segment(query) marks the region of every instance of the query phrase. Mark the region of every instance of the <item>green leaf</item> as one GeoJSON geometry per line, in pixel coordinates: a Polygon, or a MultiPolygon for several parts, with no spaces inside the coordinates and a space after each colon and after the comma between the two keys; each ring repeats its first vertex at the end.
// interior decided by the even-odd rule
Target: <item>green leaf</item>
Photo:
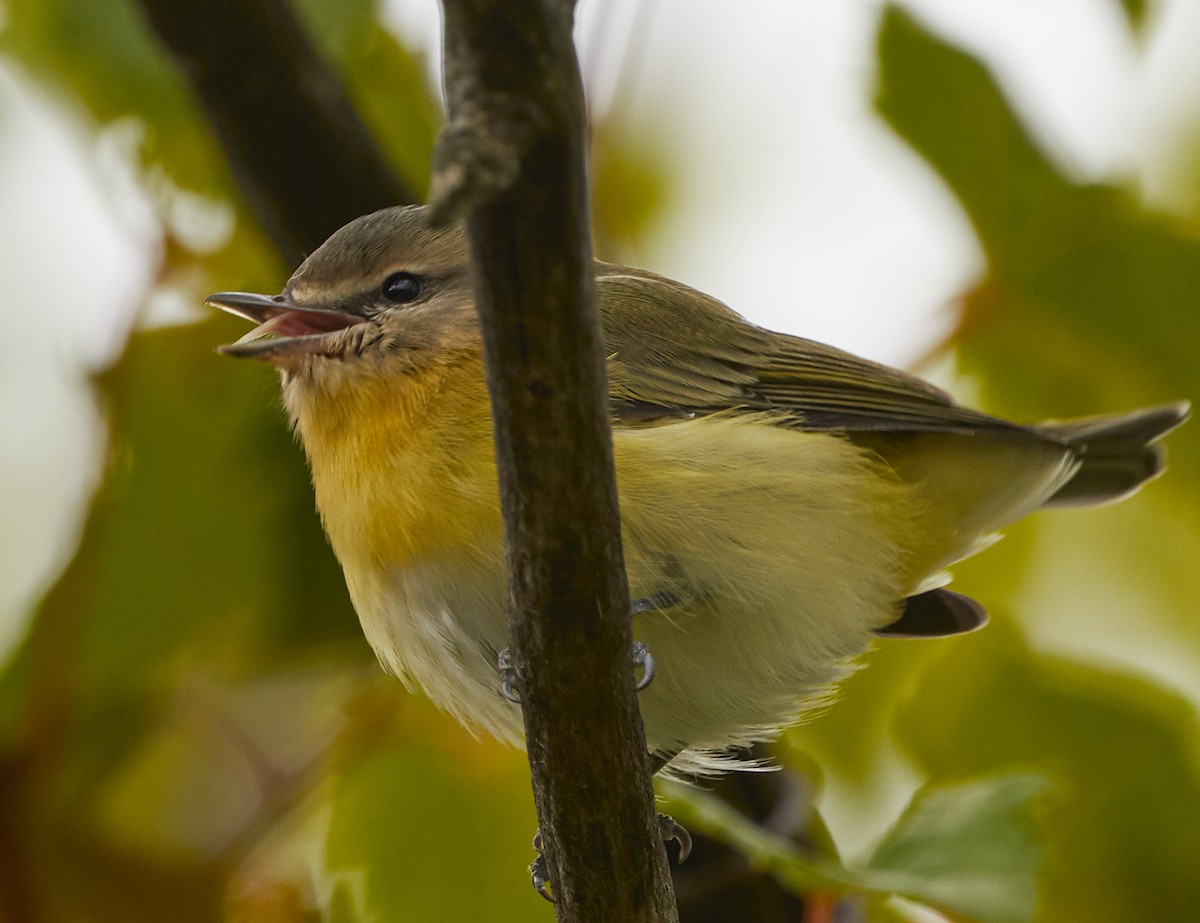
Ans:
{"type": "Polygon", "coordinates": [[[147,128],[146,150],[151,160],[166,162],[174,181],[196,190],[228,189],[227,172],[210,132],[203,123],[185,83],[151,33],[134,0],[98,0],[79,4],[68,0],[10,0],[4,5],[9,27],[0,36],[0,48],[57,93],[68,91],[100,125],[133,116],[147,128]]]}
{"type": "MultiPolygon", "coordinates": [[[[1200,324],[1195,323],[1194,305],[1200,302],[1200,242],[1183,223],[1142,207],[1132,192],[1111,186],[1080,184],[1045,154],[1031,138],[984,65],[943,42],[893,6],[884,16],[879,37],[880,68],[878,107],[890,124],[941,176],[967,212],[988,258],[988,276],[964,300],[964,315],[955,339],[964,369],[979,376],[989,409],[1023,418],[1093,413],[1200,394],[1200,324]]],[[[1200,427],[1192,426],[1175,435],[1180,471],[1200,491],[1200,427]]]]}
{"type": "MultiPolygon", "coordinates": [[[[101,130],[120,123],[125,139],[136,139],[135,156],[148,173],[147,190],[158,199],[161,212],[177,214],[175,188],[214,199],[240,201],[222,152],[189,87],[152,32],[134,0],[10,0],[3,6],[7,26],[0,34],[0,49],[60,99],[83,113],[101,130]]],[[[427,183],[428,159],[441,117],[421,61],[377,23],[377,0],[308,0],[298,5],[298,13],[320,49],[342,68],[352,100],[400,175],[420,189],[427,183]]],[[[228,277],[254,277],[275,256],[256,231],[252,216],[241,212],[233,235],[215,255],[228,277]]]]}
{"type": "Polygon", "coordinates": [[[949,785],[931,785],[923,789],[866,863],[844,867],[831,859],[800,850],[794,842],[763,829],[713,795],[673,782],[659,780],[659,792],[667,797],[666,809],[684,826],[735,847],[798,894],[861,894],[879,902],[895,894],[985,923],[1026,923],[1033,919],[1036,874],[1041,857],[1028,811],[1029,802],[1047,786],[1043,777],[1023,774],[990,777],[949,785]]]}
{"type": "Polygon", "coordinates": [[[553,918],[552,910],[532,888],[527,868],[534,855],[529,844],[536,827],[524,756],[490,744],[478,746],[476,756],[486,749],[485,772],[471,758],[410,744],[378,747],[343,772],[334,782],[319,885],[324,896],[325,918],[330,921],[404,920],[408,923],[494,918],[509,921],[547,921],[553,918]]]}
{"type": "Polygon", "coordinates": [[[343,62],[352,100],[377,141],[403,179],[420,195],[427,189],[433,143],[443,123],[443,116],[435,95],[428,83],[423,60],[376,22],[371,22],[357,42],[351,45],[343,62]]]}
{"type": "Polygon", "coordinates": [[[1144,30],[1150,7],[1149,0],[1119,0],[1120,6],[1128,22],[1132,34],[1136,37],[1140,37],[1144,30]]]}
{"type": "Polygon", "coordinates": [[[1200,732],[1193,709],[1180,698],[1143,680],[1031,652],[1000,617],[987,632],[971,636],[927,672],[926,679],[900,713],[898,733],[920,770],[935,778],[958,777],[1003,769],[1044,768],[1055,784],[1055,797],[1047,803],[1040,829],[1047,856],[1042,918],[1048,921],[1083,919],[1095,923],[1135,920],[1191,920],[1200,901],[1200,879],[1194,874],[1200,847],[1200,732]]]}
{"type": "Polygon", "coordinates": [[[1026,774],[989,777],[951,785],[930,785],[919,791],[906,811],[864,865],[874,886],[913,898],[982,923],[1023,923],[1034,919],[1041,850],[1029,810],[1031,801],[1048,788],[1044,777],[1026,774]]]}
{"type": "Polygon", "coordinates": [[[592,182],[592,222],[597,254],[600,258],[617,262],[636,259],[637,247],[672,204],[678,192],[674,179],[673,162],[661,139],[635,134],[632,124],[617,113],[610,112],[593,127],[590,155],[592,182]]]}
{"type": "Polygon", "coordinates": [[[312,37],[343,70],[348,90],[355,107],[402,178],[416,190],[423,191],[428,185],[430,154],[443,119],[435,90],[430,85],[424,59],[381,25],[378,16],[379,0],[303,0],[297,7],[312,37]]]}
{"type": "Polygon", "coordinates": [[[1013,261],[1037,250],[1053,230],[1038,224],[1067,185],[1015,118],[986,69],[973,58],[939,40],[909,14],[892,5],[886,8],[878,36],[879,72],[876,104],[890,125],[938,171],[965,208],[992,259],[1008,255],[992,253],[993,244],[1014,247],[1013,261]]]}
{"type": "Polygon", "coordinates": [[[799,895],[809,892],[840,894],[871,890],[863,878],[829,859],[802,851],[790,840],[761,827],[714,794],[672,780],[658,779],[655,786],[665,801],[664,810],[690,831],[698,832],[734,847],[747,856],[754,865],[767,870],[799,895]]]}
{"type": "MultiPolygon", "coordinates": [[[[232,338],[240,325],[218,318],[207,323],[136,334],[120,363],[99,381],[110,424],[109,465],[73,560],[39,607],[26,638],[0,674],[0,767],[17,767],[4,784],[41,835],[38,856],[52,882],[56,874],[104,877],[102,860],[80,864],[62,842],[88,841],[87,855],[122,854],[128,879],[145,879],[145,891],[170,903],[171,888],[151,886],[156,875],[178,874],[199,889],[214,887],[211,866],[223,841],[255,818],[268,825],[286,805],[263,800],[258,771],[285,779],[297,770],[287,753],[320,751],[321,733],[303,716],[336,700],[302,701],[308,678],[288,688],[269,676],[292,668],[298,677],[346,674],[371,662],[336,564],[321,533],[302,456],[286,430],[271,369],[218,357],[212,347],[232,338]],[[285,714],[290,737],[272,743],[268,732],[285,714]],[[148,861],[154,843],[162,850],[148,861]]],[[[162,904],[147,918],[163,918],[162,904]]]]}

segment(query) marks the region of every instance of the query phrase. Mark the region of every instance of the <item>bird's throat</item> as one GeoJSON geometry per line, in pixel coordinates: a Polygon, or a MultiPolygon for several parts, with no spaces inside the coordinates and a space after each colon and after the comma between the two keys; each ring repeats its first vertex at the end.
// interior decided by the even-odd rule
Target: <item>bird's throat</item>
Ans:
{"type": "Polygon", "coordinates": [[[310,463],[318,508],[335,553],[347,571],[360,568],[390,569],[477,544],[482,534],[501,535],[490,414],[481,364],[472,356],[455,361],[393,376],[364,376],[334,389],[297,385],[284,395],[310,463]]]}

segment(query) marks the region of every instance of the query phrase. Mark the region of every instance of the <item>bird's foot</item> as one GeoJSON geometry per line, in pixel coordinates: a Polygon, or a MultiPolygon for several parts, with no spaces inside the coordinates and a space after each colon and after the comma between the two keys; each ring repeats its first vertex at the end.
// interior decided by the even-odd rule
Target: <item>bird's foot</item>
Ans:
{"type": "MultiPolygon", "coordinates": [[[[509,648],[505,648],[499,653],[497,663],[501,681],[501,694],[510,701],[516,704],[521,704],[515,660],[509,648]]],[[[641,667],[641,675],[635,686],[635,691],[641,691],[649,685],[655,676],[655,661],[647,646],[643,642],[634,641],[632,648],[632,661],[635,667],[641,667]]]]}
{"type": "Polygon", "coordinates": [[[641,666],[642,674],[635,684],[635,691],[639,692],[646,688],[652,681],[655,675],[655,661],[647,646],[643,642],[635,641],[632,650],[634,667],[641,666]]]}
{"type": "MultiPolygon", "coordinates": [[[[531,882],[534,888],[543,898],[552,903],[556,902],[549,876],[549,871],[541,832],[539,829],[534,836],[532,846],[538,854],[529,867],[531,882]]],[[[678,856],[675,864],[682,864],[688,857],[692,848],[692,839],[687,830],[669,815],[658,813],[656,818],[661,838],[665,842],[676,841],[678,845],[678,856]]]]}
{"type": "MultiPolygon", "coordinates": [[[[649,612],[664,610],[678,605],[682,600],[680,596],[670,591],[660,591],[631,601],[631,614],[635,616],[649,612]]],[[[642,691],[651,683],[655,675],[655,661],[647,646],[643,643],[634,641],[633,654],[634,665],[642,667],[642,675],[636,686],[636,691],[642,691]]]]}
{"type": "Polygon", "coordinates": [[[521,700],[517,691],[517,674],[513,656],[508,647],[499,652],[497,663],[501,680],[501,694],[510,701],[517,704],[521,704],[521,700]]]}
{"type": "Polygon", "coordinates": [[[676,841],[678,848],[677,864],[682,864],[689,857],[693,844],[692,839],[688,831],[680,824],[675,821],[670,815],[659,813],[656,816],[661,838],[666,842],[676,841]]]}
{"type": "Polygon", "coordinates": [[[540,829],[534,835],[532,846],[538,854],[529,867],[531,882],[535,890],[545,899],[553,904],[557,901],[553,895],[549,879],[549,872],[540,829]]]}

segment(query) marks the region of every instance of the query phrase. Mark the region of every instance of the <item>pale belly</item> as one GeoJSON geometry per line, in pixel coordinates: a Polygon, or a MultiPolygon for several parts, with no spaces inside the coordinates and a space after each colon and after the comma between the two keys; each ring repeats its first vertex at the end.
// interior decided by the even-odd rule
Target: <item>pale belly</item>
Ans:
{"type": "MultiPolygon", "coordinates": [[[[907,489],[881,474],[877,461],[841,439],[730,421],[619,432],[615,440],[627,567],[633,597],[670,593],[679,603],[634,618],[634,637],[647,643],[657,662],[656,680],[638,696],[649,743],[655,750],[689,749],[680,768],[705,769],[706,753],[764,738],[828,701],[834,685],[870,643],[873,630],[893,620],[907,575],[892,525],[906,518],[907,489]]],[[[348,584],[369,641],[387,668],[423,688],[433,701],[465,722],[511,742],[521,742],[520,708],[500,696],[496,654],[506,645],[503,558],[498,529],[464,544],[388,567],[347,569],[348,584]]]]}

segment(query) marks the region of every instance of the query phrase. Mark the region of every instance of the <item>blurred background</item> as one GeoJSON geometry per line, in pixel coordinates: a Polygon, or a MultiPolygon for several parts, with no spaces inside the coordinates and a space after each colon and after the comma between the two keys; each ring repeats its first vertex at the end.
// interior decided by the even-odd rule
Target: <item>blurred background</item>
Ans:
{"type": "MultiPolygon", "coordinates": [[[[551,920],[524,878],[534,817],[523,755],[471,737],[375,667],[317,523],[302,458],[287,432],[271,372],[214,355],[242,326],[198,307],[215,290],[278,291],[290,271],[242,201],[203,114],[133,0],[0,0],[0,525],[0,920],[551,920]]],[[[577,37],[592,118],[598,255],[658,270],[714,294],[754,321],[917,370],[976,406],[1024,421],[1105,412],[1200,395],[1200,5],[1188,0],[785,0],[738,6],[707,0],[582,0],[577,37]]],[[[1200,425],[1172,435],[1170,474],[1118,507],[1032,516],[990,551],[956,568],[956,587],[987,605],[993,625],[964,639],[881,643],[829,713],[790,734],[773,750],[799,799],[789,834],[863,874],[836,905],[809,893],[802,919],[966,920],[1193,921],[1200,902],[1200,425]],[[950,873],[912,846],[926,807],[972,783],[995,795],[1030,774],[1046,783],[993,832],[985,823],[950,873]],[[929,881],[958,882],[949,899],[929,881]]],[[[398,175],[420,193],[440,118],[437,7],[433,0],[302,0],[295,7],[398,175]]],[[[699,829],[766,864],[787,859],[698,815],[699,829]]]]}

